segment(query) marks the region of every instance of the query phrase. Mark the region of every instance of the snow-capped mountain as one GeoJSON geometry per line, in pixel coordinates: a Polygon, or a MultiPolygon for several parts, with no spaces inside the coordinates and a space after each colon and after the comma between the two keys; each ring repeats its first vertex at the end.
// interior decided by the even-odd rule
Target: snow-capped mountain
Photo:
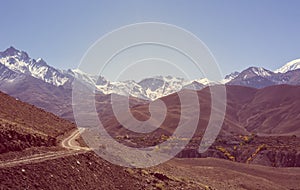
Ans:
{"type": "Polygon", "coordinates": [[[156,77],[143,79],[137,84],[142,87],[145,91],[145,95],[149,97],[151,98],[149,99],[157,99],[157,97],[160,97],[168,95],[178,91],[183,88],[183,86],[186,82],[183,78],[179,78],[170,76],[162,77],[163,76],[158,76],[156,77]]]}
{"type": "Polygon", "coordinates": [[[251,67],[247,69],[238,74],[237,76],[228,82],[226,83],[232,85],[250,86],[248,87],[260,88],[276,84],[271,80],[268,78],[274,74],[273,72],[263,68],[259,67],[251,67]]]}
{"type": "Polygon", "coordinates": [[[222,80],[221,81],[220,83],[223,84],[225,84],[229,82],[235,78],[241,73],[236,71],[234,72],[233,72],[225,76],[226,77],[222,80]]]}
{"type": "Polygon", "coordinates": [[[137,82],[130,80],[131,81],[112,82],[108,82],[101,85],[96,85],[98,90],[105,94],[111,94],[113,93],[121,95],[129,95],[140,98],[154,100],[161,97],[180,91],[182,89],[188,89],[186,88],[198,90],[210,84],[210,82],[206,79],[201,79],[192,81],[188,81],[181,78],[169,76],[158,76],[156,77],[148,78],[144,79],[137,83],[137,82]]]}
{"type": "Polygon", "coordinates": [[[0,79],[1,81],[12,82],[12,80],[14,80],[17,76],[18,74],[8,68],[4,65],[0,64],[0,79]]]}
{"type": "Polygon", "coordinates": [[[212,85],[216,83],[205,78],[198,79],[190,81],[184,79],[179,77],[167,76],[157,76],[153,77],[144,79],[139,82],[132,81],[132,80],[128,81],[114,82],[109,82],[103,85],[97,85],[97,89],[99,89],[102,93],[109,94],[113,93],[121,95],[130,95],[138,98],[154,100],[164,96],[170,95],[183,89],[188,89],[199,90],[207,86],[212,85]]]}
{"type": "Polygon", "coordinates": [[[78,69],[64,71],[64,73],[70,75],[83,83],[94,88],[99,92],[104,94],[108,94],[129,95],[135,97],[144,99],[153,100],[179,91],[182,89],[192,89],[199,90],[214,83],[205,78],[189,81],[182,78],[170,76],[158,76],[144,79],[138,82],[132,80],[122,81],[110,81],[106,80],[103,76],[98,77],[98,76],[88,74],[78,69]]]}
{"type": "MultiPolygon", "coordinates": [[[[182,78],[180,78],[169,76],[159,76],[151,78],[146,78],[139,82],[133,81],[109,81],[100,75],[100,77],[88,74],[78,69],[59,70],[48,65],[44,60],[40,58],[36,60],[29,57],[26,52],[18,50],[13,47],[11,47],[0,53],[0,77],[1,75],[15,75],[9,79],[12,80],[18,75],[30,76],[58,87],[63,86],[70,89],[70,85],[75,78],[87,86],[88,86],[103,94],[109,94],[130,95],[134,97],[153,100],[176,92],[182,89],[186,88],[198,90],[208,85],[213,83],[207,79],[200,79],[191,81],[187,81],[182,78]]],[[[6,80],[8,80],[7,76],[6,76],[6,80]]]]}
{"type": "Polygon", "coordinates": [[[64,71],[65,74],[70,75],[85,84],[89,86],[94,88],[99,92],[105,94],[109,94],[128,95],[139,98],[146,99],[154,100],[161,97],[180,91],[182,89],[192,89],[199,90],[213,83],[213,82],[205,78],[200,79],[196,80],[188,81],[182,78],[170,76],[158,76],[144,79],[138,82],[132,80],[122,81],[107,81],[103,76],[98,77],[93,75],[88,74],[78,69],[64,71]]]}
{"type": "Polygon", "coordinates": [[[286,72],[295,70],[300,69],[300,59],[296,59],[296,60],[291,61],[286,64],[280,68],[274,71],[276,73],[286,73],[286,72]]]}
{"type": "Polygon", "coordinates": [[[22,80],[27,81],[35,81],[34,83],[41,85],[45,82],[56,87],[62,87],[67,90],[71,90],[71,85],[74,80],[80,81],[86,86],[93,89],[101,94],[109,94],[128,95],[142,99],[153,100],[179,91],[183,89],[190,89],[199,90],[207,86],[218,84],[237,85],[247,86],[257,88],[262,88],[268,86],[280,84],[300,85],[300,59],[288,63],[274,72],[260,67],[251,67],[241,72],[234,72],[226,76],[222,81],[211,81],[206,78],[196,79],[191,81],[176,77],[170,76],[161,76],[146,78],[138,82],[132,80],[126,81],[108,81],[102,76],[98,77],[98,76],[88,74],[78,69],[59,70],[48,65],[44,60],[40,58],[36,60],[29,57],[26,52],[11,47],[0,53],[0,81],[1,79],[0,91],[4,85],[6,90],[16,79],[19,87],[22,86],[22,80]],[[38,82],[33,79],[41,80],[38,82]]]}
{"type": "Polygon", "coordinates": [[[250,67],[248,70],[250,69],[252,74],[253,72],[256,76],[267,77],[271,76],[273,73],[273,72],[268,70],[261,67],[250,67]]]}
{"type": "Polygon", "coordinates": [[[42,80],[48,83],[52,84],[56,86],[61,86],[65,84],[69,79],[66,75],[62,74],[62,72],[50,66],[48,66],[44,60],[40,58],[36,60],[35,59],[31,59],[26,52],[17,50],[13,47],[11,47],[2,52],[0,52],[0,63],[5,66],[11,70],[16,72],[17,73],[22,73],[42,80]]]}
{"type": "Polygon", "coordinates": [[[276,73],[266,69],[258,67],[251,67],[243,71],[234,78],[225,84],[231,85],[235,85],[246,86],[257,88],[263,88],[269,86],[283,84],[295,85],[299,85],[300,83],[300,69],[299,69],[288,71],[284,73],[276,73]]]}

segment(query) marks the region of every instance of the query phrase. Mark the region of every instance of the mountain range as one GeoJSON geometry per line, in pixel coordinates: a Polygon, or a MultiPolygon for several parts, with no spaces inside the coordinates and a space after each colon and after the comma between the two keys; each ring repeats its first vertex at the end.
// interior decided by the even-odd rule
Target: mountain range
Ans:
{"type": "Polygon", "coordinates": [[[138,82],[132,80],[124,81],[108,81],[102,76],[99,77],[85,73],[77,69],[60,70],[48,65],[42,58],[34,59],[29,57],[26,52],[18,50],[13,47],[11,47],[0,53],[0,77],[1,81],[0,90],[6,92],[7,86],[15,85],[16,83],[24,85],[24,81],[29,80],[36,81],[36,79],[41,81],[33,83],[38,83],[45,82],[44,86],[50,86],[59,87],[67,90],[71,90],[71,85],[74,79],[79,80],[86,85],[96,89],[99,93],[106,94],[110,94],[127,95],[148,100],[154,100],[159,98],[179,91],[183,89],[192,89],[199,90],[209,85],[220,84],[236,85],[260,88],[280,84],[285,84],[296,85],[300,84],[300,65],[299,61],[290,62],[274,72],[260,67],[251,67],[241,72],[234,72],[227,76],[221,81],[211,81],[207,78],[197,79],[190,81],[181,78],[170,76],[159,76],[150,78],[146,78],[138,82]]]}
{"type": "MultiPolygon", "coordinates": [[[[170,76],[160,76],[144,79],[138,82],[132,81],[109,81],[103,77],[92,76],[77,69],[61,70],[50,66],[42,59],[31,59],[26,52],[11,47],[0,53],[0,101],[0,182],[0,189],[40,189],[50,185],[56,189],[76,188],[87,189],[135,189],[140,186],[144,189],[199,189],[261,189],[297,189],[299,183],[300,149],[299,145],[300,139],[300,106],[299,65],[298,61],[291,62],[275,71],[257,67],[251,67],[241,72],[234,72],[228,75],[221,81],[211,81],[205,78],[190,81],[170,76]],[[86,152],[86,146],[75,129],[72,106],[72,84],[74,80],[79,80],[85,88],[95,89],[95,105],[100,120],[108,133],[117,141],[127,146],[140,148],[154,146],[166,153],[171,149],[180,149],[175,158],[168,162],[151,168],[133,169],[116,166],[102,159],[92,152],[86,152]],[[125,94],[130,94],[129,110],[138,121],[146,121],[153,114],[161,113],[161,109],[155,102],[164,102],[166,106],[166,117],[158,129],[148,133],[138,133],[131,131],[121,124],[112,111],[111,97],[112,93],[121,104],[125,94]],[[210,85],[225,84],[227,96],[225,118],[217,138],[205,153],[198,153],[199,145],[211,118],[212,105],[210,85]],[[171,137],[181,121],[183,109],[189,113],[185,117],[186,121],[198,120],[198,125],[192,138],[171,137]],[[193,105],[182,106],[177,91],[189,95],[196,88],[201,114],[197,117],[193,105]],[[170,146],[160,146],[167,138],[171,142],[170,146]],[[180,142],[188,142],[185,147],[179,146],[180,142]],[[65,176],[72,176],[71,181],[65,176]],[[154,102],[150,109],[150,101],[154,102]]],[[[93,133],[90,129],[95,125],[82,126],[77,123],[86,134],[93,133]]],[[[123,119],[130,125],[133,119],[124,114],[123,119]]],[[[101,145],[94,148],[105,151],[106,147],[101,145]]],[[[93,98],[88,98],[78,104],[85,104],[93,98]]],[[[190,122],[186,125],[184,131],[188,131],[190,122]]],[[[89,115],[89,111],[81,110],[84,114],[89,115]]]]}
{"type": "Polygon", "coordinates": [[[72,84],[74,80],[80,81],[86,88],[96,89],[97,99],[101,103],[103,111],[110,103],[110,94],[125,95],[131,95],[132,106],[142,102],[152,101],[167,96],[183,89],[191,89],[200,90],[210,85],[220,84],[244,86],[255,88],[261,88],[274,85],[283,84],[296,85],[300,84],[300,74],[299,63],[296,61],[287,64],[280,69],[274,72],[263,68],[255,67],[251,67],[241,72],[234,72],[228,75],[221,81],[211,81],[205,78],[196,80],[188,81],[184,79],[171,76],[160,76],[144,79],[138,82],[132,81],[108,81],[102,76],[99,77],[87,74],[77,69],[60,70],[50,66],[41,58],[37,59],[30,58],[26,52],[18,50],[13,47],[11,47],[0,53],[0,91],[1,91],[20,100],[31,104],[69,120],[74,121],[72,106],[72,84]]]}
{"type": "Polygon", "coordinates": [[[164,76],[159,76],[151,78],[146,78],[139,82],[136,82],[132,80],[126,81],[108,81],[102,76],[99,77],[87,74],[77,69],[60,70],[47,65],[45,61],[41,58],[35,59],[30,58],[26,52],[18,50],[13,47],[11,47],[0,53],[0,78],[2,81],[2,85],[18,83],[18,80],[24,80],[24,78],[31,78],[38,79],[53,86],[60,87],[67,89],[71,88],[71,84],[75,78],[90,87],[94,88],[99,92],[103,94],[109,94],[130,95],[134,97],[145,99],[152,100],[171,94],[185,88],[193,88],[198,90],[211,83],[208,79],[202,79],[190,81],[187,81],[182,78],[178,78],[170,76],[162,77],[164,76]]]}

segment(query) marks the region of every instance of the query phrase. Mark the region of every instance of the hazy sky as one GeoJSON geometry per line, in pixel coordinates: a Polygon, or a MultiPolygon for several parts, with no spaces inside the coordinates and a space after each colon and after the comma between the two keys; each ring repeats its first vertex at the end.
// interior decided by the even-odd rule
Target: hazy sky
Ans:
{"type": "MultiPolygon", "coordinates": [[[[287,62],[300,57],[300,1],[296,0],[235,0],[183,1],[170,0],[144,1],[140,0],[132,1],[119,1],[109,0],[105,1],[65,0],[50,0],[46,1],[34,0],[19,1],[11,0],[1,0],[1,9],[0,14],[1,18],[0,47],[1,51],[10,46],[27,51],[32,58],[42,57],[48,64],[62,69],[71,68],[76,68],[87,49],[101,36],[113,30],[122,26],[139,22],[162,22],[176,25],[192,32],[206,44],[216,58],[223,74],[227,74],[235,70],[239,71],[250,66],[259,66],[274,70],[287,62]]],[[[139,78],[132,73],[132,78],[139,78]]],[[[165,68],[168,73],[172,70],[165,68]]],[[[149,73],[153,73],[149,67],[149,73]]]]}

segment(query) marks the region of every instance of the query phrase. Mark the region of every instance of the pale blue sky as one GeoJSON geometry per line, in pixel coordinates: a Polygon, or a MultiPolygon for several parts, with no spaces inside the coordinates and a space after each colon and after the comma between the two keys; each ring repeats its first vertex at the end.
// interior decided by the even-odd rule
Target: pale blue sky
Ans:
{"type": "Polygon", "coordinates": [[[227,0],[187,1],[165,0],[148,1],[138,0],[134,1],[112,0],[103,1],[67,0],[51,0],[46,1],[34,0],[19,1],[13,0],[7,1],[1,0],[1,9],[0,13],[1,19],[0,46],[1,51],[10,46],[26,51],[34,58],[43,57],[48,64],[60,68],[76,68],[81,58],[87,49],[99,38],[106,33],[125,25],[140,22],[163,22],[172,24],[186,29],[193,33],[209,47],[219,64],[224,75],[236,70],[240,71],[250,66],[261,66],[272,70],[276,69],[289,61],[300,57],[300,1],[296,0],[227,0]]]}

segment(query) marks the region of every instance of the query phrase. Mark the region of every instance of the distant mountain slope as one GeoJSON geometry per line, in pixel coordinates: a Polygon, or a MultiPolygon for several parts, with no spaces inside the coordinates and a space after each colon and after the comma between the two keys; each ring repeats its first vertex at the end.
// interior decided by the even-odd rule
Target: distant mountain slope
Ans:
{"type": "Polygon", "coordinates": [[[263,135],[300,135],[300,106],[300,86],[277,85],[265,88],[257,91],[254,96],[251,102],[244,106],[243,109],[238,112],[239,122],[245,126],[247,130],[253,132],[263,135]]]}
{"type": "Polygon", "coordinates": [[[11,82],[18,77],[18,73],[15,72],[11,70],[7,67],[4,65],[0,64],[0,76],[1,84],[5,83],[9,83],[11,82]]]}
{"type": "MultiPolygon", "coordinates": [[[[225,118],[222,129],[221,135],[244,134],[256,133],[263,136],[274,135],[300,135],[300,107],[300,87],[298,86],[281,85],[268,87],[263,89],[258,89],[239,86],[235,86],[227,85],[227,105],[225,118]]],[[[169,110],[166,118],[161,127],[162,131],[154,131],[158,134],[153,134],[153,137],[160,136],[163,132],[167,135],[171,134],[173,130],[177,127],[180,117],[180,102],[176,94],[167,96],[160,99],[165,102],[169,110]]],[[[199,136],[201,136],[206,128],[210,116],[211,102],[210,92],[208,88],[198,91],[201,113],[198,128],[199,136]]],[[[111,132],[123,135],[130,134],[130,131],[121,127],[116,118],[113,118],[105,123],[105,124],[111,132]]],[[[149,111],[148,104],[145,104],[133,107],[131,111],[139,120],[147,120],[149,117],[149,111]]],[[[193,113],[189,116],[193,119],[193,113]]],[[[159,112],[162,110],[157,110],[155,111],[159,112]]]]}
{"type": "Polygon", "coordinates": [[[274,135],[300,135],[300,114],[300,86],[282,85],[275,85],[277,86],[272,86],[261,89],[256,89],[237,86],[227,86],[227,110],[226,117],[230,117],[235,118],[234,122],[242,126],[252,133],[256,133],[263,136],[274,135]]]}
{"type": "Polygon", "coordinates": [[[1,80],[0,87],[1,91],[30,104],[34,105],[47,111],[53,113],[57,115],[61,115],[65,113],[71,106],[71,89],[65,88],[61,86],[59,87],[50,84],[43,81],[27,75],[23,74],[18,74],[10,70],[7,70],[10,75],[7,76],[1,80]]]}

